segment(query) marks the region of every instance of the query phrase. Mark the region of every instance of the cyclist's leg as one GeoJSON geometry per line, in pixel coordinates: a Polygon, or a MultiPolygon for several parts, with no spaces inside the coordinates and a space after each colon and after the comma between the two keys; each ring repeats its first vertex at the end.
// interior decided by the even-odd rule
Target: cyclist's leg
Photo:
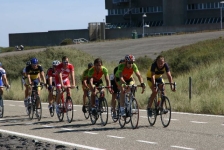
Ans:
{"type": "Polygon", "coordinates": [[[120,108],[121,116],[126,116],[124,105],[125,94],[124,91],[125,91],[124,87],[123,87],[121,82],[117,80],[117,84],[119,89],[120,89],[121,93],[120,94],[120,108]]]}
{"type": "Polygon", "coordinates": [[[87,88],[83,85],[82,84],[83,94],[83,104],[82,109],[83,113],[86,113],[85,104],[86,106],[86,99],[88,91],[88,89],[85,89],[87,88]]]}
{"type": "Polygon", "coordinates": [[[115,93],[112,94],[111,107],[111,113],[113,113],[112,116],[115,117],[116,117],[116,113],[115,110],[116,104],[117,92],[119,91],[116,83],[113,79],[111,82],[111,86],[113,87],[113,92],[115,93]]]}

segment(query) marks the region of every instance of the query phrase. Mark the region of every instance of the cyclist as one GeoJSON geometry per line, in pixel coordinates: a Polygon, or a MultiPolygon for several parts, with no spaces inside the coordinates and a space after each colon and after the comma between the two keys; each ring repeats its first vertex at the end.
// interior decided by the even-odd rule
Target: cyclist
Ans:
{"type": "MultiPolygon", "coordinates": [[[[102,77],[104,75],[106,81],[106,85],[109,86],[110,86],[109,77],[107,68],[104,67],[101,59],[99,58],[98,58],[94,60],[94,65],[93,67],[89,69],[88,73],[89,83],[89,87],[91,91],[91,103],[92,111],[93,115],[96,115],[95,102],[94,103],[95,99],[95,96],[98,91],[98,90],[94,88],[96,86],[97,87],[103,84],[102,77]]],[[[109,90],[111,94],[112,92],[111,88],[110,87],[109,90]]]]}
{"type": "Polygon", "coordinates": [[[28,96],[28,92],[29,92],[28,88],[29,90],[28,86],[25,81],[27,78],[26,71],[26,67],[32,64],[30,63],[32,62],[28,61],[26,62],[26,66],[22,71],[23,76],[22,77],[22,82],[25,88],[25,95],[24,104],[27,109],[27,105],[28,107],[27,99],[26,99],[28,96]]]}
{"type": "MultiPolygon", "coordinates": [[[[62,88],[66,88],[70,86],[72,87],[70,88],[75,88],[75,76],[74,67],[73,65],[69,63],[69,60],[67,56],[63,56],[62,59],[62,63],[59,64],[56,68],[56,73],[55,80],[57,92],[61,94],[57,94],[56,101],[57,105],[56,106],[56,112],[59,113],[60,113],[60,110],[59,101],[62,96],[62,88]],[[71,80],[71,85],[70,82],[70,78],[71,80]]],[[[70,92],[70,89],[68,89],[68,92],[70,92]]]]}
{"type": "MultiPolygon", "coordinates": [[[[164,81],[162,77],[162,75],[166,72],[167,77],[169,81],[169,83],[171,83],[173,82],[170,70],[168,65],[165,61],[164,57],[160,55],[156,58],[156,59],[152,64],[147,73],[147,81],[150,88],[152,92],[152,93],[149,99],[147,110],[148,116],[152,117],[152,112],[151,108],[152,104],[153,101],[156,96],[157,92],[155,87],[156,83],[164,83],[164,81]]],[[[174,91],[176,90],[174,88],[171,84],[171,90],[174,91]]],[[[161,88],[163,88],[163,86],[158,87],[161,88]]]]}
{"type": "MultiPolygon", "coordinates": [[[[27,79],[27,83],[25,84],[32,85],[30,84],[34,85],[38,85],[42,80],[42,83],[46,84],[46,81],[43,69],[41,65],[39,65],[38,60],[37,58],[33,58],[30,60],[31,64],[32,65],[27,66],[26,69],[27,79]]],[[[40,88],[38,88],[38,93],[40,96],[40,88]]],[[[32,87],[30,87],[29,90],[30,92],[32,89],[32,87]]],[[[29,96],[30,97],[31,92],[28,94],[29,96]]],[[[27,98],[28,100],[28,97],[27,98]]]]}
{"type": "Polygon", "coordinates": [[[143,83],[143,79],[139,71],[137,65],[133,62],[135,61],[135,57],[132,55],[126,55],[125,58],[125,63],[118,66],[118,69],[115,75],[117,83],[118,83],[118,87],[121,91],[120,98],[120,106],[121,116],[125,117],[126,115],[125,108],[124,110],[124,106],[125,92],[124,94],[125,89],[123,85],[123,84],[128,85],[133,85],[134,83],[134,81],[132,75],[134,71],[135,73],[138,78],[139,82],[140,82],[143,89],[144,91],[145,87],[145,84],[143,83]]]}
{"type": "MultiPolygon", "coordinates": [[[[112,117],[115,118],[117,116],[115,110],[116,103],[115,99],[117,98],[117,92],[121,91],[119,90],[118,89],[116,81],[116,78],[114,77],[118,69],[118,66],[114,68],[114,72],[113,73],[115,74],[110,75],[110,79],[113,90],[114,93],[112,94],[111,107],[112,113],[112,117]]],[[[123,63],[126,61],[123,59],[122,58],[119,62],[119,64],[123,63]]]]}
{"type": "Polygon", "coordinates": [[[49,104],[48,107],[51,114],[53,110],[53,108],[52,110],[53,106],[53,86],[54,88],[56,84],[55,83],[56,68],[60,63],[60,61],[56,60],[55,59],[52,63],[52,67],[51,67],[47,70],[46,79],[48,87],[48,92],[49,92],[48,96],[48,100],[49,104]]]}
{"type": "Polygon", "coordinates": [[[3,91],[4,86],[6,86],[7,89],[11,88],[10,87],[9,83],[8,82],[6,72],[4,68],[3,70],[2,64],[0,61],[0,101],[2,101],[3,91]]]}
{"type": "Polygon", "coordinates": [[[83,105],[82,109],[83,113],[86,113],[85,105],[86,101],[86,99],[88,92],[89,87],[88,87],[87,83],[88,73],[89,69],[93,67],[93,65],[94,64],[90,63],[88,64],[88,68],[84,70],[82,75],[81,78],[82,83],[83,95],[83,105]]]}

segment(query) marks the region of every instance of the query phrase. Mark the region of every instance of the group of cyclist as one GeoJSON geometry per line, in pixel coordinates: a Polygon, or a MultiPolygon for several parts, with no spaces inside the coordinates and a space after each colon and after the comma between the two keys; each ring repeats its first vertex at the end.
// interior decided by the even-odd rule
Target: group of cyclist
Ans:
{"type": "MultiPolygon", "coordinates": [[[[103,61],[99,58],[95,59],[93,63],[90,62],[87,69],[83,71],[82,77],[81,78],[82,82],[83,94],[83,105],[82,110],[85,114],[86,111],[85,106],[88,89],[91,91],[91,110],[93,114],[96,113],[95,104],[95,95],[97,92],[96,86],[97,87],[104,84],[102,78],[104,76],[107,86],[110,87],[112,84],[112,88],[109,88],[109,92],[112,94],[111,107],[113,115],[111,116],[116,117],[115,109],[115,105],[116,93],[120,90],[120,108],[121,116],[125,117],[126,115],[124,107],[124,100],[125,96],[124,93],[125,89],[124,85],[131,85],[135,83],[133,76],[133,72],[136,75],[144,92],[145,89],[145,85],[142,77],[135,62],[135,57],[132,55],[126,55],[125,58],[120,60],[119,65],[114,68],[113,76],[112,74],[109,79],[108,69],[103,65],[103,61]]],[[[53,111],[53,91],[56,87],[57,92],[56,103],[56,112],[59,113],[60,109],[59,103],[61,96],[63,88],[71,87],[71,89],[76,87],[74,67],[69,61],[67,56],[62,57],[62,62],[55,60],[52,62],[52,66],[47,70],[46,77],[42,67],[39,63],[37,58],[33,58],[29,60],[26,64],[26,66],[23,70],[23,81],[25,88],[25,98],[24,103],[26,108],[28,105],[31,88],[29,85],[33,85],[44,84],[48,89],[49,93],[48,98],[49,104],[49,108],[50,112],[53,111]]],[[[149,116],[153,114],[151,108],[153,100],[157,93],[155,89],[156,82],[160,83],[164,83],[162,76],[165,72],[170,83],[173,83],[172,76],[168,65],[165,61],[163,56],[159,55],[150,67],[147,73],[147,82],[152,92],[151,96],[148,102],[147,112],[149,116]]],[[[3,93],[3,85],[10,87],[7,80],[5,71],[2,67],[2,65],[0,62],[0,100],[3,93]]],[[[175,92],[175,90],[171,85],[171,90],[175,92]]],[[[38,94],[40,94],[40,90],[38,87],[38,94]]]]}

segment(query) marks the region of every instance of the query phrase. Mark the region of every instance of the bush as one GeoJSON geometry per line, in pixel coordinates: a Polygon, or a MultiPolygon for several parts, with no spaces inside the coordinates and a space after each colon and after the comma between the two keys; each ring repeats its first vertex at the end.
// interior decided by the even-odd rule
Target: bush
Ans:
{"type": "Polygon", "coordinates": [[[73,44],[73,43],[72,39],[64,39],[60,44],[61,46],[65,45],[69,45],[73,44]]]}

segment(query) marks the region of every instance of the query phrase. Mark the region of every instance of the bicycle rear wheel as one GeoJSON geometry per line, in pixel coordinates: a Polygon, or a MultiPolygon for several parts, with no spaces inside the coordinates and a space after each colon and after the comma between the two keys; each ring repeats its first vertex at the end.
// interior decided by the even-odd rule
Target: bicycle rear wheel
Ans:
{"type": "Polygon", "coordinates": [[[34,111],[35,108],[33,107],[35,107],[34,102],[34,100],[33,99],[29,99],[28,102],[28,115],[31,120],[33,119],[34,111]],[[31,101],[31,102],[30,103],[30,101],[31,101]]]}
{"type": "MultiPolygon", "coordinates": [[[[98,111],[96,115],[94,115],[92,114],[92,110],[90,110],[90,114],[89,112],[91,122],[93,126],[95,124],[99,117],[98,111]]],[[[90,109],[91,109],[91,108],[90,107],[90,109]]]]}
{"type": "Polygon", "coordinates": [[[171,116],[171,107],[170,102],[168,98],[169,97],[163,96],[163,98],[161,106],[162,108],[160,110],[161,121],[164,127],[166,127],[170,124],[171,116]]]}
{"type": "Polygon", "coordinates": [[[158,100],[154,99],[151,107],[152,112],[152,116],[149,116],[147,111],[147,113],[148,121],[151,126],[153,126],[155,124],[157,117],[157,108],[156,103],[157,105],[157,101],[158,100]]]}
{"type": "Polygon", "coordinates": [[[90,97],[86,97],[88,98],[87,101],[89,101],[85,104],[85,108],[86,112],[85,111],[84,115],[87,120],[89,118],[90,104],[90,97]]]}
{"type": "Polygon", "coordinates": [[[54,94],[53,97],[53,104],[51,104],[52,106],[53,107],[49,109],[50,116],[53,117],[55,112],[55,107],[54,103],[56,98],[54,94]],[[51,110],[50,111],[50,109],[51,109],[51,110]]]}
{"type": "Polygon", "coordinates": [[[100,98],[99,101],[100,99],[99,107],[101,122],[101,123],[104,127],[107,123],[108,121],[108,107],[107,100],[104,98],[100,98]]]}
{"type": "Polygon", "coordinates": [[[42,114],[42,108],[41,101],[39,96],[36,96],[36,104],[35,102],[36,106],[35,105],[36,111],[35,109],[36,112],[36,116],[39,122],[41,120],[42,114]]]}
{"type": "Polygon", "coordinates": [[[66,106],[66,110],[67,120],[70,124],[71,123],[73,119],[73,102],[71,98],[69,98],[71,97],[67,98],[65,106],[66,106]]]}
{"type": "Polygon", "coordinates": [[[137,101],[134,97],[131,102],[130,111],[130,115],[131,113],[130,117],[131,123],[132,128],[135,129],[138,127],[139,117],[139,110],[137,101]]]}
{"type": "Polygon", "coordinates": [[[119,118],[119,106],[120,108],[119,104],[120,105],[118,101],[119,100],[114,101],[116,102],[114,110],[114,112],[113,111],[111,108],[111,115],[113,122],[117,122],[119,118]],[[115,113],[117,114],[115,115],[116,117],[113,116],[113,113],[115,113]]]}
{"type": "Polygon", "coordinates": [[[63,121],[64,115],[64,107],[62,102],[59,103],[60,109],[59,107],[60,111],[61,112],[57,112],[57,116],[59,120],[59,122],[63,121]]]}
{"type": "Polygon", "coordinates": [[[0,101],[0,118],[3,118],[4,114],[4,103],[2,98],[0,101]]]}

